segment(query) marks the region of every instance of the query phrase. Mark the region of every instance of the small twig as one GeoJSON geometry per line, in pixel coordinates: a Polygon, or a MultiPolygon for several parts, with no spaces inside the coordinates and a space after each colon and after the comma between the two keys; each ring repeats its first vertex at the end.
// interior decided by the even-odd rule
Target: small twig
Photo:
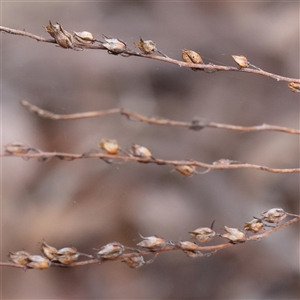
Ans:
{"type": "MultiPolygon", "coordinates": [[[[139,53],[128,49],[121,53],[123,57],[133,56],[161,61],[177,65],[181,67],[197,69],[207,71],[207,73],[212,73],[218,71],[230,71],[239,72],[252,73],[264,76],[269,77],[278,81],[292,82],[300,84],[300,79],[291,78],[278,75],[264,71],[261,69],[256,67],[256,69],[251,67],[243,68],[228,66],[219,65],[215,65],[211,63],[207,64],[200,64],[188,63],[167,57],[168,56],[161,56],[145,54],[139,53]]],[[[33,34],[27,32],[23,30],[17,30],[1,26],[0,25],[0,31],[11,34],[23,36],[31,38],[41,42],[56,43],[55,39],[46,39],[33,34]]],[[[86,49],[107,50],[107,48],[103,46],[101,41],[98,41],[100,45],[73,43],[73,47],[69,48],[75,50],[79,48],[86,49]]]]}
{"type": "Polygon", "coordinates": [[[218,123],[205,120],[197,119],[192,120],[192,122],[184,122],[172,120],[162,119],[147,117],[139,113],[124,109],[120,109],[116,108],[107,110],[86,112],[82,113],[66,114],[56,114],[52,112],[42,109],[24,100],[19,103],[30,111],[36,113],[39,117],[55,120],[71,120],[85,118],[100,117],[108,115],[117,114],[123,115],[127,117],[130,121],[137,121],[155,125],[185,127],[195,131],[201,130],[205,128],[213,128],[230,130],[247,132],[266,131],[274,131],[283,132],[291,134],[300,134],[300,130],[280,126],[265,124],[254,126],[242,126],[218,123]]]}

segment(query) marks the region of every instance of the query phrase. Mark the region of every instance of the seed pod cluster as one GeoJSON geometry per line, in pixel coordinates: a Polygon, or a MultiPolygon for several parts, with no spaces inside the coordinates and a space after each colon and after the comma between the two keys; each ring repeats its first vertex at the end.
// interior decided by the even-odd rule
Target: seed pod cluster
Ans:
{"type": "Polygon", "coordinates": [[[50,267],[51,263],[49,259],[45,257],[38,255],[32,255],[25,251],[18,251],[16,252],[9,252],[9,259],[16,264],[24,266],[26,268],[40,269],[41,270],[50,267]]]}

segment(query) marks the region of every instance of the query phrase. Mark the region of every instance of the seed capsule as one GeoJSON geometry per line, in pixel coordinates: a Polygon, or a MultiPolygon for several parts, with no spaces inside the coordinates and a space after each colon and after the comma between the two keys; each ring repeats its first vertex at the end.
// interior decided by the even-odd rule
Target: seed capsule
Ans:
{"type": "Polygon", "coordinates": [[[122,261],[121,259],[121,262],[125,262],[130,268],[138,268],[144,265],[145,263],[143,256],[139,255],[135,256],[129,257],[123,259],[122,261]]]}
{"type": "Polygon", "coordinates": [[[284,219],[287,215],[285,211],[281,208],[273,208],[269,210],[262,213],[261,215],[263,216],[263,220],[270,223],[278,223],[284,219]]]}
{"type": "Polygon", "coordinates": [[[121,244],[117,242],[112,242],[114,243],[110,243],[98,249],[97,256],[103,259],[114,259],[123,254],[125,247],[121,244]]]}
{"type": "Polygon", "coordinates": [[[293,92],[298,93],[300,92],[300,83],[292,82],[288,84],[288,86],[293,92]]]}
{"type": "Polygon", "coordinates": [[[28,153],[31,149],[32,148],[22,142],[12,142],[4,146],[5,150],[6,153],[13,154],[24,154],[28,153]]]}
{"type": "Polygon", "coordinates": [[[248,222],[246,222],[243,228],[245,229],[243,230],[251,231],[255,233],[256,233],[263,229],[264,226],[261,220],[257,219],[253,219],[252,221],[248,222]]]}
{"type": "Polygon", "coordinates": [[[215,232],[210,228],[206,227],[200,227],[202,228],[198,228],[193,231],[189,232],[190,234],[194,236],[196,240],[202,243],[210,241],[215,236],[215,232]]]}
{"type": "Polygon", "coordinates": [[[64,48],[72,48],[73,50],[73,37],[70,33],[63,29],[61,25],[58,23],[54,25],[49,20],[49,25],[45,27],[46,31],[50,34],[50,36],[54,38],[57,44],[64,48]]]}
{"type": "Polygon", "coordinates": [[[123,41],[119,39],[115,38],[110,38],[104,35],[103,36],[106,42],[106,43],[101,44],[108,50],[109,50],[109,53],[115,54],[119,54],[125,51],[127,47],[126,43],[123,41]]]}
{"type": "Polygon", "coordinates": [[[245,233],[236,228],[230,228],[226,226],[225,227],[226,233],[222,235],[221,236],[229,240],[230,240],[230,242],[235,244],[236,243],[242,243],[246,241],[246,237],[245,233]]]}
{"type": "Polygon", "coordinates": [[[144,237],[141,235],[140,235],[144,240],[138,243],[137,246],[144,247],[142,248],[155,249],[160,249],[165,248],[166,244],[166,241],[162,238],[160,238],[156,236],[144,237]]]}
{"type": "Polygon", "coordinates": [[[28,259],[30,255],[28,252],[24,251],[19,251],[15,252],[9,252],[9,259],[16,264],[21,265],[25,265],[27,264],[29,260],[28,259]]]}
{"type": "Polygon", "coordinates": [[[151,40],[145,40],[145,41],[141,38],[140,37],[140,41],[134,44],[145,54],[150,54],[154,53],[157,49],[156,48],[156,44],[151,40]]]}
{"type": "Polygon", "coordinates": [[[72,263],[77,260],[78,260],[79,256],[82,255],[82,254],[78,252],[76,248],[72,247],[64,247],[66,248],[62,248],[57,251],[57,257],[54,259],[56,260],[63,264],[68,265],[72,263]]]}
{"type": "Polygon", "coordinates": [[[95,42],[95,40],[92,34],[93,33],[87,32],[89,31],[75,32],[74,30],[73,34],[74,38],[80,43],[85,44],[90,44],[95,42]]]}
{"type": "Polygon", "coordinates": [[[183,61],[190,63],[200,64],[204,64],[204,63],[200,55],[196,52],[192,50],[182,49],[182,57],[183,61]]]}
{"type": "Polygon", "coordinates": [[[110,154],[114,155],[118,153],[120,149],[117,141],[112,139],[102,139],[100,143],[99,142],[99,147],[103,150],[110,154]]]}
{"type": "Polygon", "coordinates": [[[241,68],[245,68],[249,66],[250,65],[246,57],[245,56],[241,56],[233,55],[231,56],[238,65],[241,68]]]}
{"type": "Polygon", "coordinates": [[[51,263],[48,259],[39,255],[31,255],[28,257],[28,261],[30,261],[25,265],[29,268],[40,269],[45,269],[49,267],[50,267],[51,263]]]}
{"type": "Polygon", "coordinates": [[[41,249],[43,253],[48,259],[52,260],[57,259],[57,258],[59,254],[58,255],[58,250],[56,248],[49,245],[44,241],[43,242],[41,245],[41,249]]]}
{"type": "Polygon", "coordinates": [[[176,166],[175,170],[182,174],[186,176],[190,176],[194,175],[194,174],[196,171],[196,167],[191,165],[179,165],[177,166],[176,166]]]}
{"type": "Polygon", "coordinates": [[[135,144],[133,144],[131,150],[131,152],[130,152],[133,156],[142,158],[146,158],[151,159],[152,157],[152,155],[150,151],[145,147],[135,144]]]}

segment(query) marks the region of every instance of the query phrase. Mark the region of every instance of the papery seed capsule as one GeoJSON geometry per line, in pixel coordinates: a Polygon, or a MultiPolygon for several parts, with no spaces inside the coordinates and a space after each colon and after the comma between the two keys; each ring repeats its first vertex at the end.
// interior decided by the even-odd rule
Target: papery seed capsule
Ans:
{"type": "Polygon", "coordinates": [[[192,242],[188,241],[180,241],[179,244],[180,249],[184,250],[188,250],[193,251],[197,249],[198,247],[198,245],[192,242]]]}
{"type": "Polygon", "coordinates": [[[103,36],[105,40],[107,42],[102,44],[102,45],[113,54],[118,54],[123,52],[126,50],[127,46],[125,42],[119,39],[115,38],[110,38],[104,35],[103,36]]]}
{"type": "Polygon", "coordinates": [[[155,52],[157,50],[156,47],[155,43],[151,40],[145,40],[145,41],[141,38],[140,37],[140,41],[134,44],[145,54],[151,54],[155,52]]]}
{"type": "Polygon", "coordinates": [[[292,82],[288,84],[288,86],[293,92],[298,93],[300,92],[300,83],[294,82],[292,82]]]}
{"type": "Polygon", "coordinates": [[[45,28],[48,33],[54,38],[57,44],[64,48],[73,48],[73,37],[70,33],[63,29],[61,25],[58,23],[54,25],[49,20],[50,25],[46,26],[45,28]]]}
{"type": "Polygon", "coordinates": [[[31,149],[32,148],[22,142],[11,142],[4,146],[5,150],[6,153],[13,154],[24,154],[28,153],[31,149]]]}
{"type": "Polygon", "coordinates": [[[57,252],[57,257],[54,259],[56,260],[63,264],[67,265],[72,263],[77,260],[78,260],[78,257],[82,254],[78,252],[76,248],[72,247],[65,247],[60,249],[57,252]]]}
{"type": "Polygon", "coordinates": [[[99,147],[103,150],[110,154],[114,155],[118,153],[120,149],[117,141],[112,139],[102,139],[100,143],[99,142],[99,147]]]}
{"type": "Polygon", "coordinates": [[[143,256],[139,255],[135,256],[129,257],[123,259],[122,261],[121,259],[121,262],[125,262],[130,268],[138,268],[144,265],[145,263],[143,256]]]}
{"type": "Polygon", "coordinates": [[[137,246],[144,247],[142,248],[155,249],[160,249],[165,248],[166,244],[166,241],[162,238],[160,238],[156,236],[142,237],[144,236],[140,235],[144,240],[138,243],[137,246]]]}
{"type": "Polygon", "coordinates": [[[202,243],[210,241],[215,235],[215,233],[211,228],[205,227],[200,227],[202,228],[198,228],[193,231],[189,232],[190,234],[194,236],[196,240],[202,243]]]}
{"type": "Polygon", "coordinates": [[[93,34],[87,31],[77,32],[74,31],[73,34],[74,38],[79,42],[83,44],[90,44],[94,42],[95,42],[94,36],[92,35],[93,34]]]}
{"type": "Polygon", "coordinates": [[[9,254],[8,256],[11,261],[19,265],[25,265],[27,264],[29,260],[28,259],[30,255],[28,252],[24,251],[18,251],[16,252],[9,252],[9,254]]]}
{"type": "Polygon", "coordinates": [[[269,210],[262,213],[261,215],[263,216],[263,220],[270,223],[278,223],[284,219],[287,215],[285,211],[281,208],[273,208],[269,210]]]}
{"type": "Polygon", "coordinates": [[[114,259],[123,254],[125,247],[121,244],[117,242],[112,242],[114,243],[110,243],[100,248],[98,252],[97,251],[97,256],[103,259],[114,259]]]}
{"type": "Polygon", "coordinates": [[[226,226],[225,227],[226,233],[222,235],[221,236],[229,240],[230,240],[231,243],[242,243],[246,241],[246,237],[245,233],[236,228],[230,228],[226,226]]]}
{"type": "Polygon", "coordinates": [[[246,57],[245,56],[241,56],[233,55],[231,56],[238,65],[239,67],[244,68],[248,67],[249,65],[249,63],[246,57]]]}
{"type": "Polygon", "coordinates": [[[200,64],[204,64],[204,63],[200,55],[196,52],[192,50],[182,49],[182,58],[184,62],[191,63],[200,64]]]}
{"type": "Polygon", "coordinates": [[[31,255],[28,257],[28,261],[30,261],[25,265],[29,268],[40,269],[45,269],[49,267],[50,267],[51,263],[48,259],[39,255],[31,255]]]}
{"type": "Polygon", "coordinates": [[[179,165],[177,166],[176,166],[175,170],[182,174],[186,176],[190,176],[194,175],[194,174],[196,171],[196,167],[191,165],[179,165]]]}
{"type": "Polygon", "coordinates": [[[152,155],[150,151],[145,147],[135,144],[133,144],[131,148],[131,152],[130,152],[133,156],[143,158],[147,158],[151,159],[152,157],[152,155]]]}
{"type": "Polygon", "coordinates": [[[183,251],[187,256],[191,258],[195,258],[203,256],[203,254],[198,250],[183,250],[183,251]]]}
{"type": "Polygon", "coordinates": [[[264,225],[261,220],[257,219],[253,219],[252,221],[248,222],[246,222],[243,228],[245,229],[243,230],[251,231],[255,233],[259,232],[262,228],[263,230],[264,225]]]}
{"type": "Polygon", "coordinates": [[[59,254],[58,255],[58,250],[56,248],[49,245],[44,241],[43,241],[41,245],[41,249],[43,253],[48,259],[53,260],[57,258],[59,254]]]}

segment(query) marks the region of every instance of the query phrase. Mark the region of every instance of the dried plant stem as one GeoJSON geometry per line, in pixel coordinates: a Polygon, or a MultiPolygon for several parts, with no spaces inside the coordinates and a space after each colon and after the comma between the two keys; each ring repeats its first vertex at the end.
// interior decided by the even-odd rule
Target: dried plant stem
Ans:
{"type": "MultiPolygon", "coordinates": [[[[120,160],[125,162],[130,161],[134,161],[142,163],[153,163],[159,165],[168,165],[175,166],[186,165],[204,168],[208,170],[217,170],[240,169],[253,169],[275,173],[296,173],[300,172],[300,168],[288,168],[290,169],[273,168],[265,166],[228,160],[222,160],[209,164],[201,162],[194,160],[170,160],[151,158],[153,159],[136,157],[133,156],[115,155],[108,154],[91,151],[86,153],[80,154],[69,153],[55,152],[44,152],[41,150],[30,147],[37,153],[0,153],[0,157],[21,157],[25,159],[36,158],[40,161],[47,161],[52,158],[56,157],[60,159],[69,161],[77,159],[94,158],[99,158],[104,160],[107,162],[112,163],[111,159],[112,160],[120,160]]],[[[203,174],[208,172],[204,171],[203,174]]]]}
{"type": "Polygon", "coordinates": [[[43,118],[55,120],[70,120],[86,118],[98,117],[110,115],[114,114],[118,114],[126,116],[129,120],[134,121],[144,122],[149,124],[167,126],[172,126],[185,127],[195,131],[204,129],[205,128],[213,128],[230,130],[246,132],[265,131],[275,131],[282,132],[299,135],[300,134],[300,130],[280,126],[265,124],[254,126],[242,126],[218,123],[200,119],[195,119],[190,122],[186,122],[148,117],[145,116],[136,112],[120,108],[116,108],[107,110],[86,112],[81,113],[67,114],[56,114],[52,112],[42,109],[24,100],[19,103],[30,111],[35,113],[39,116],[43,118]]]}
{"type": "MultiPolygon", "coordinates": [[[[138,53],[134,51],[127,49],[121,55],[126,57],[133,56],[161,61],[177,65],[181,67],[191,68],[203,70],[209,73],[219,71],[229,71],[249,73],[257,74],[263,76],[269,77],[278,81],[292,82],[296,83],[300,83],[300,79],[291,78],[278,75],[268,72],[264,71],[259,68],[240,68],[236,67],[219,65],[215,65],[211,63],[207,64],[200,64],[188,63],[167,57],[161,56],[138,53]]],[[[0,31],[5,33],[23,36],[31,38],[41,42],[56,43],[54,39],[46,39],[36,35],[30,33],[23,30],[18,30],[0,26],[0,31]]],[[[107,50],[102,44],[99,40],[99,45],[87,45],[76,43],[73,44],[73,49],[75,50],[79,48],[86,49],[107,50]]]]}
{"type": "MultiPolygon", "coordinates": [[[[137,256],[156,255],[166,252],[182,250],[179,245],[180,245],[180,241],[177,242],[169,241],[166,247],[159,249],[145,249],[126,247],[133,252],[123,254],[113,259],[108,259],[94,258],[82,261],[75,262],[71,264],[67,265],[60,264],[55,262],[50,265],[53,267],[76,267],[88,265],[93,264],[101,264],[105,262],[115,261],[137,256]]],[[[291,225],[300,221],[300,215],[292,215],[296,217],[292,219],[263,232],[264,233],[251,235],[246,239],[245,243],[251,241],[258,241],[270,235],[291,225]]],[[[208,252],[203,254],[204,255],[208,256],[226,248],[231,247],[238,244],[230,243],[231,242],[208,246],[201,246],[195,245],[192,251],[208,252]]],[[[0,262],[0,266],[5,267],[22,268],[20,269],[26,270],[26,267],[16,264],[12,262],[0,262]]]]}

